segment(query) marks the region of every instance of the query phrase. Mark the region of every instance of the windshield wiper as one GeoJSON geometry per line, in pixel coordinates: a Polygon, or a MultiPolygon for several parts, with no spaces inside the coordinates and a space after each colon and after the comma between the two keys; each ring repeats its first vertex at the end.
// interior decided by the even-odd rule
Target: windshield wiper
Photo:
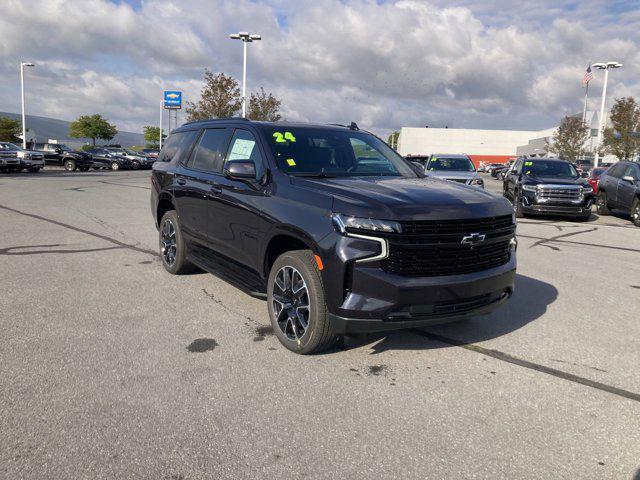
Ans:
{"type": "Polygon", "coordinates": [[[289,174],[296,177],[313,178],[337,178],[337,175],[326,174],[325,172],[317,172],[315,173],[291,173],[289,174]]]}

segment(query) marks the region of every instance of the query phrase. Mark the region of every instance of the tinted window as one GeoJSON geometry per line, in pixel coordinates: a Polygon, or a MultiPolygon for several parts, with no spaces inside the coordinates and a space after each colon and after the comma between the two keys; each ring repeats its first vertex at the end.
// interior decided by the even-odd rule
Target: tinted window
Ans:
{"type": "Polygon", "coordinates": [[[194,149],[188,162],[188,166],[195,169],[212,172],[220,172],[222,168],[224,154],[229,133],[227,129],[222,128],[220,129],[205,129],[203,132],[197,145],[194,149]]]}
{"type": "Polygon", "coordinates": [[[574,166],[567,162],[561,161],[528,160],[524,160],[524,175],[532,175],[545,177],[567,177],[574,178],[579,176],[574,166]]]}
{"type": "Polygon", "coordinates": [[[226,160],[250,160],[255,164],[256,168],[257,178],[262,177],[263,169],[262,157],[254,135],[249,131],[237,129],[234,134],[230,142],[226,160]]]}
{"type": "Polygon", "coordinates": [[[369,176],[402,176],[415,178],[416,174],[406,161],[377,137],[367,133],[345,129],[297,127],[283,125],[277,127],[271,126],[263,127],[266,138],[279,168],[284,172],[294,175],[369,176]]]}
{"type": "Polygon", "coordinates": [[[621,164],[616,164],[609,168],[607,172],[607,175],[615,177],[620,177],[623,175],[621,175],[625,167],[625,165],[621,164]]]}
{"type": "Polygon", "coordinates": [[[189,131],[185,131],[173,133],[169,136],[158,156],[158,161],[165,162],[172,162],[174,159],[179,162],[190,148],[193,141],[197,133],[196,129],[189,131]]]}
{"type": "Polygon", "coordinates": [[[469,172],[475,170],[473,163],[467,157],[443,157],[445,158],[432,157],[425,170],[434,171],[460,171],[469,172]]]}
{"type": "Polygon", "coordinates": [[[622,176],[630,176],[634,178],[634,179],[638,179],[637,166],[630,163],[624,171],[622,176]]]}

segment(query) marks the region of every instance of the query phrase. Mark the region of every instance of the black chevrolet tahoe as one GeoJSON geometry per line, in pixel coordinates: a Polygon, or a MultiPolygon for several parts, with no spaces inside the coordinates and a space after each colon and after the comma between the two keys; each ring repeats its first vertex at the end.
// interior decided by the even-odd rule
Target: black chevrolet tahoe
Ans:
{"type": "Polygon", "coordinates": [[[512,201],[515,216],[519,218],[528,215],[550,215],[569,216],[583,221],[590,217],[594,196],[593,188],[589,184],[587,180],[580,175],[572,164],[564,160],[547,158],[518,158],[506,174],[503,183],[503,196],[512,201]]]}
{"type": "Polygon", "coordinates": [[[175,130],[167,140],[152,171],[151,208],[159,233],[159,243],[163,265],[172,274],[184,273],[194,266],[215,274],[254,295],[266,298],[269,316],[276,335],[286,348],[303,354],[324,350],[343,334],[417,327],[447,322],[492,311],[512,294],[516,265],[515,222],[510,204],[502,198],[452,182],[426,178],[376,136],[358,129],[355,123],[348,127],[226,119],[188,123],[175,130]]]}

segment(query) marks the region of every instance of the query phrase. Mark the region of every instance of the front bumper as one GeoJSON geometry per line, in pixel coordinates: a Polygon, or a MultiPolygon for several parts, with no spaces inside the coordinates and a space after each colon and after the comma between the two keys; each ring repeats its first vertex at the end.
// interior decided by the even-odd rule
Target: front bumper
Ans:
{"type": "Polygon", "coordinates": [[[510,253],[508,262],[496,267],[471,273],[444,276],[410,277],[391,273],[383,269],[379,261],[361,263],[351,259],[361,257],[362,253],[377,252],[374,242],[343,237],[338,241],[336,250],[343,261],[328,262],[323,274],[330,320],[335,331],[341,334],[393,330],[444,323],[491,312],[509,298],[513,292],[516,267],[515,245],[510,253]],[[337,282],[335,278],[344,278],[343,282],[337,282]]]}
{"type": "Polygon", "coordinates": [[[534,194],[522,195],[522,209],[525,214],[538,215],[578,216],[585,216],[590,214],[594,200],[594,195],[586,195],[579,203],[569,202],[539,202],[534,194]]]}

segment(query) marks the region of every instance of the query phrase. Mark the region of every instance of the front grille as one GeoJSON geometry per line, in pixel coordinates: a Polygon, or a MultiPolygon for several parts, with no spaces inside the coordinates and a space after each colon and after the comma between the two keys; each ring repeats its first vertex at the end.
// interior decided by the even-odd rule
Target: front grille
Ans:
{"type": "Polygon", "coordinates": [[[476,272],[496,267],[507,263],[510,258],[510,240],[485,245],[473,246],[462,244],[454,244],[436,247],[425,247],[406,244],[391,244],[388,258],[383,261],[383,269],[389,272],[404,276],[421,277],[426,277],[465,274],[476,272]]]}
{"type": "Polygon", "coordinates": [[[509,262],[511,251],[510,242],[515,232],[515,226],[511,215],[458,220],[421,221],[401,222],[403,234],[388,235],[389,247],[389,255],[382,263],[382,267],[385,271],[403,276],[424,277],[464,274],[476,272],[499,266],[509,262]],[[460,243],[462,238],[475,233],[486,236],[484,242],[474,245],[460,243]]]}
{"type": "Polygon", "coordinates": [[[555,202],[563,203],[564,202],[578,202],[582,200],[582,195],[580,187],[569,186],[563,187],[542,186],[538,188],[536,196],[538,201],[555,202]]]}

